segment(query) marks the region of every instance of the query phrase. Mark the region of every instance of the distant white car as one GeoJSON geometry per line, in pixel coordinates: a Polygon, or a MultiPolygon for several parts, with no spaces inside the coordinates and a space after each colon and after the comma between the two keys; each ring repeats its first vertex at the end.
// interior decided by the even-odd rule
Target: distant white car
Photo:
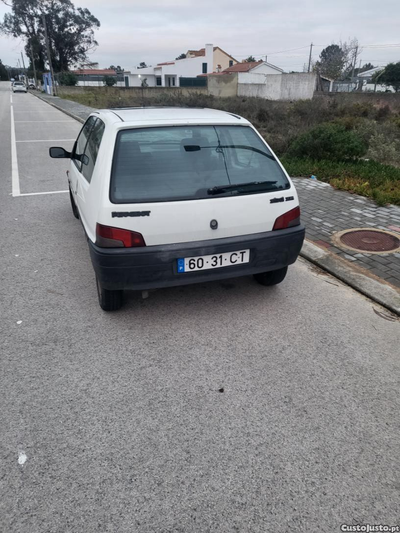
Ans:
{"type": "Polygon", "coordinates": [[[13,92],[23,92],[27,93],[27,89],[26,85],[23,82],[17,81],[13,83],[12,88],[13,92]]]}
{"type": "Polygon", "coordinates": [[[80,218],[87,236],[93,266],[96,274],[99,302],[102,310],[117,310],[122,304],[122,290],[144,290],[252,275],[263,285],[275,285],[284,279],[289,265],[295,262],[302,246],[305,231],[300,222],[299,202],[295,187],[283,167],[262,137],[246,119],[230,113],[206,109],[160,108],[136,108],[95,111],[86,121],[70,153],[59,147],[50,148],[50,157],[71,159],[69,186],[73,215],[80,218]]]}

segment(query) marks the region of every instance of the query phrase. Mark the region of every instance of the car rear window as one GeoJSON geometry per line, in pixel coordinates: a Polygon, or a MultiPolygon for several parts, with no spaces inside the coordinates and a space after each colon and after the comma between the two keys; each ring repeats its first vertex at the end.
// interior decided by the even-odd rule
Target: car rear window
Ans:
{"type": "Polygon", "coordinates": [[[15,81],[14,86],[22,86],[25,85],[21,82],[16,82],[15,81]]]}
{"type": "MultiPolygon", "coordinates": [[[[213,198],[210,188],[258,182],[269,182],[268,191],[286,189],[291,186],[275,158],[252,128],[244,126],[177,126],[175,127],[154,127],[122,130],[118,134],[115,147],[111,180],[110,198],[113,203],[128,203],[213,198]]],[[[223,196],[261,192],[253,189],[248,191],[238,191],[230,190],[218,195],[223,196]]]]}

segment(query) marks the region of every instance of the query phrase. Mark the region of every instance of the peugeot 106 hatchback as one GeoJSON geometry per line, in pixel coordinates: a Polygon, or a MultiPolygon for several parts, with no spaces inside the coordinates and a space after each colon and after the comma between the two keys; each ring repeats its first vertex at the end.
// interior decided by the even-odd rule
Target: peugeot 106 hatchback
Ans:
{"type": "Polygon", "coordinates": [[[252,125],[242,117],[225,112],[209,109],[171,108],[131,108],[99,111],[91,114],[82,128],[71,153],[57,146],[50,149],[51,157],[72,159],[68,178],[72,209],[76,218],[80,218],[87,236],[96,279],[100,306],[107,311],[119,309],[123,301],[123,290],[144,290],[252,275],[261,285],[275,285],[284,279],[289,265],[295,262],[302,246],[305,230],[301,224],[298,197],[293,184],[276,156],[252,125]]]}

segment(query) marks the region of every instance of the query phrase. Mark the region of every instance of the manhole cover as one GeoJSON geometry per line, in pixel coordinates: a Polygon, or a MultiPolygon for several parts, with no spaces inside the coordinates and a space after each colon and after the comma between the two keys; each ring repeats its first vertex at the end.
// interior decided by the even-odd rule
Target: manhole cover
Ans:
{"type": "Polygon", "coordinates": [[[397,251],[400,246],[400,238],[393,233],[381,230],[365,229],[354,229],[341,232],[336,235],[336,239],[339,241],[338,244],[357,251],[372,253],[385,253],[397,251]]]}

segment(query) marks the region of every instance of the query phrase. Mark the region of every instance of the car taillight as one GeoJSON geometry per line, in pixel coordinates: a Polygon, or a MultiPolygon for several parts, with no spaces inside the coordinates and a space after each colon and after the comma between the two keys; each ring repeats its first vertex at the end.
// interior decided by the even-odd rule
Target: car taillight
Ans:
{"type": "Polygon", "coordinates": [[[300,209],[301,208],[297,207],[276,218],[273,228],[275,230],[283,229],[299,225],[300,223],[300,209]]]}
{"type": "Polygon", "coordinates": [[[119,228],[111,227],[97,223],[96,228],[96,244],[101,247],[142,247],[146,246],[143,236],[140,233],[119,228]]]}

